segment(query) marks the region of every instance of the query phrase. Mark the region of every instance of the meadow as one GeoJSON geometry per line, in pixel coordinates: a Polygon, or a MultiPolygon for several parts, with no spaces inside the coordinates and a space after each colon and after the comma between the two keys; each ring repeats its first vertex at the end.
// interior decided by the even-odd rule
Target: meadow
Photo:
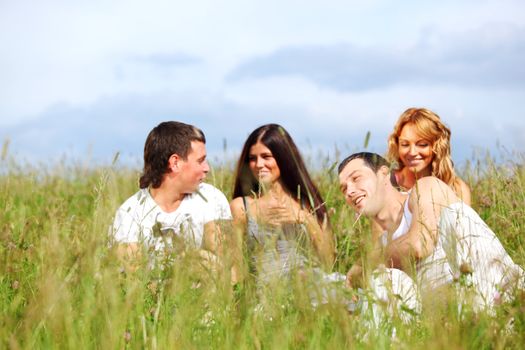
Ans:
{"type": "MultiPolygon", "coordinates": [[[[295,279],[261,289],[252,277],[233,287],[225,271],[209,271],[188,254],[155,268],[149,268],[146,261],[140,262],[138,270],[132,273],[123,269],[109,243],[108,230],[117,207],[136,190],[140,170],[119,165],[118,161],[111,165],[93,167],[66,161],[52,165],[23,163],[4,152],[0,161],[0,306],[1,310],[0,347],[11,349],[60,348],[101,349],[197,349],[206,348],[229,349],[338,348],[380,349],[387,348],[462,349],[467,348],[486,349],[521,348],[525,342],[525,294],[517,295],[515,301],[500,306],[494,315],[473,312],[467,308],[458,310],[454,300],[448,300],[440,310],[425,310],[407,325],[396,317],[376,327],[370,327],[365,314],[351,313],[336,299],[318,307],[312,306],[302,279],[295,279]]],[[[474,208],[497,234],[516,263],[525,266],[525,159],[523,154],[504,153],[498,155],[498,162],[489,154],[470,161],[460,169],[460,174],[472,187],[474,208]]],[[[367,218],[358,220],[344,202],[338,186],[334,160],[327,159],[312,171],[330,210],[332,227],[337,239],[337,260],[334,270],[345,273],[353,262],[365,256],[370,233],[367,218]]],[[[214,166],[206,181],[221,189],[231,199],[233,161],[214,166]]]]}

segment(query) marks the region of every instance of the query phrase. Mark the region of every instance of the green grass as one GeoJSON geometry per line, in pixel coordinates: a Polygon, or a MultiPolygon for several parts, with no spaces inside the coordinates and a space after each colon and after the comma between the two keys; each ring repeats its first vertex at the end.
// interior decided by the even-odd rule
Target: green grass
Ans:
{"type": "MultiPolygon", "coordinates": [[[[177,348],[269,349],[294,348],[397,348],[452,349],[521,348],[525,341],[525,296],[521,295],[512,303],[498,308],[496,316],[464,310],[459,316],[453,300],[437,309],[425,309],[416,323],[405,325],[395,319],[376,330],[366,327],[366,315],[351,315],[336,301],[318,308],[312,308],[307,292],[309,280],[299,278],[261,288],[252,277],[235,288],[231,288],[226,273],[211,273],[200,266],[190,254],[161,269],[148,269],[145,261],[135,274],[125,274],[115,256],[115,252],[108,244],[108,229],[117,206],[137,190],[138,170],[115,167],[87,168],[79,165],[29,166],[4,156],[0,164],[0,313],[0,347],[16,349],[51,348],[154,349],[177,348]],[[396,337],[391,336],[392,326],[396,328],[396,337]]],[[[515,262],[525,266],[525,166],[523,155],[514,155],[512,159],[497,164],[490,158],[472,161],[461,173],[473,188],[473,207],[497,233],[515,262]]],[[[343,202],[332,161],[325,160],[322,170],[314,172],[314,177],[332,213],[331,221],[337,240],[338,255],[335,269],[344,272],[359,258],[369,238],[369,223],[363,218],[355,223],[353,214],[343,202]]],[[[208,180],[230,197],[232,188],[232,164],[215,168],[208,180]]]]}

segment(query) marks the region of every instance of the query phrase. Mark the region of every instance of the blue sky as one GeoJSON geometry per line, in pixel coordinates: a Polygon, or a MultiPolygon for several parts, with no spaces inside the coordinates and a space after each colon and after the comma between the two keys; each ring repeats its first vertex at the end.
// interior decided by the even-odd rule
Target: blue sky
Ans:
{"type": "Polygon", "coordinates": [[[334,145],[344,152],[361,149],[367,131],[372,133],[369,149],[383,153],[386,147],[386,139],[397,118],[406,108],[417,106],[433,109],[452,129],[453,155],[458,164],[481,150],[495,151],[497,143],[510,151],[525,152],[525,2],[517,0],[439,1],[231,1],[52,1],[0,1],[0,139],[10,139],[10,153],[25,160],[90,157],[108,162],[118,150],[124,159],[140,159],[145,138],[150,129],[163,120],[180,120],[200,126],[206,134],[211,158],[220,159],[225,138],[230,156],[236,156],[249,132],[263,123],[276,122],[285,126],[305,153],[334,155],[334,145]]]}

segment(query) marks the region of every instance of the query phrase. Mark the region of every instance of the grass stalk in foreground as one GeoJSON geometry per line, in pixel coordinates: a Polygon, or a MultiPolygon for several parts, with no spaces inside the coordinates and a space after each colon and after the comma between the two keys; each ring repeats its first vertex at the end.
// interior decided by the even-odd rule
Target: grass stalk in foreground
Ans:
{"type": "MultiPolygon", "coordinates": [[[[525,295],[519,295],[514,303],[501,306],[494,317],[485,313],[475,314],[466,309],[459,313],[452,297],[436,309],[426,308],[417,323],[407,326],[396,320],[377,330],[366,329],[363,315],[350,315],[337,301],[314,309],[311,305],[306,282],[298,278],[262,287],[251,277],[235,288],[231,287],[225,273],[211,273],[195,262],[190,253],[161,269],[149,269],[145,260],[136,273],[124,273],[108,240],[107,234],[116,208],[136,190],[138,171],[105,167],[93,169],[62,165],[58,167],[29,169],[6,158],[1,161],[5,170],[0,177],[0,304],[1,312],[0,343],[3,348],[151,348],[155,349],[172,348],[348,348],[520,348],[525,342],[525,295]],[[392,328],[396,328],[396,336],[392,338],[392,328]]],[[[462,177],[468,179],[473,190],[473,206],[496,232],[513,259],[523,266],[525,262],[523,235],[525,231],[525,169],[523,160],[496,164],[490,158],[466,168],[462,177]]],[[[336,269],[343,272],[364,253],[362,247],[369,239],[369,222],[363,218],[356,222],[353,214],[343,202],[333,169],[315,172],[315,178],[331,212],[331,222],[336,235],[338,252],[336,269]]],[[[231,168],[225,166],[213,170],[210,181],[229,195],[232,185],[231,168]]]]}

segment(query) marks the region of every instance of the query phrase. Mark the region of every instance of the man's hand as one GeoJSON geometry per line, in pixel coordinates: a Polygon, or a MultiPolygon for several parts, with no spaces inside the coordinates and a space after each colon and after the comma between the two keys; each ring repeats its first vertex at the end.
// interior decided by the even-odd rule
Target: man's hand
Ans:
{"type": "Polygon", "coordinates": [[[120,243],[116,248],[116,253],[120,263],[121,261],[126,272],[133,272],[137,270],[139,262],[142,257],[141,251],[140,247],[138,243],[120,243]]]}
{"type": "Polygon", "coordinates": [[[361,287],[362,285],[363,274],[363,270],[361,266],[356,264],[354,264],[348,272],[346,276],[346,287],[351,289],[361,287]]]}

